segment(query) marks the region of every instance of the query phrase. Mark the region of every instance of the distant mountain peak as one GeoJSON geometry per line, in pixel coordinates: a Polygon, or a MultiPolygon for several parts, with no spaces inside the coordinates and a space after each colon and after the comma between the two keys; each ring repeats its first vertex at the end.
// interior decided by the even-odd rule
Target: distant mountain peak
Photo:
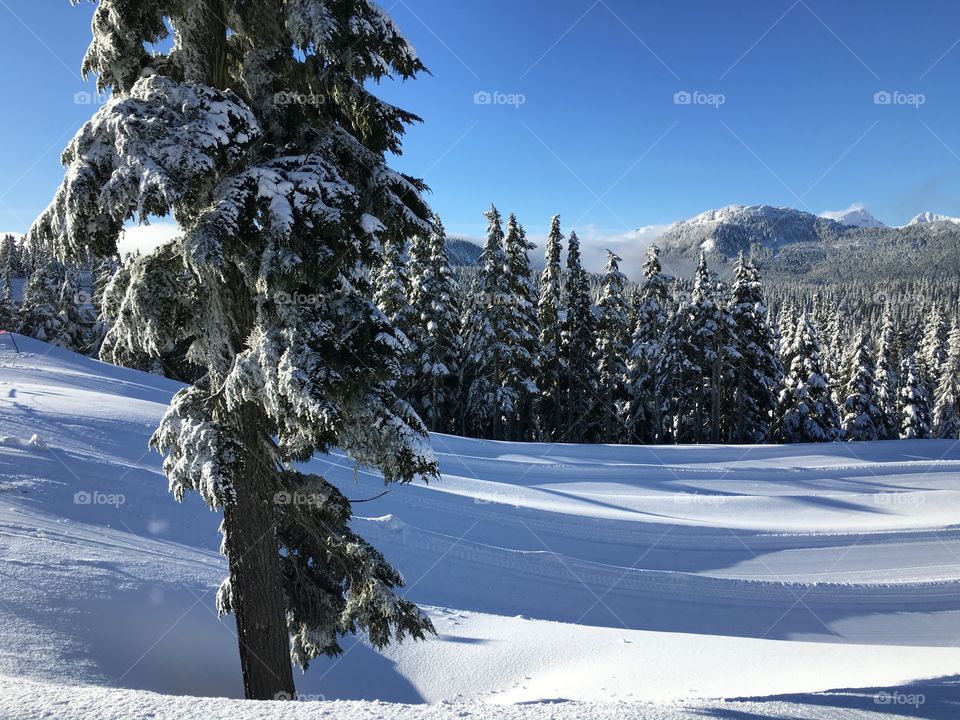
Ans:
{"type": "Polygon", "coordinates": [[[871,214],[865,206],[858,204],[854,204],[845,210],[839,211],[829,211],[821,213],[820,217],[836,221],[843,225],[851,227],[872,228],[883,228],[887,227],[884,223],[871,214]]]}
{"type": "Polygon", "coordinates": [[[925,211],[914,217],[908,224],[908,226],[928,224],[942,222],[960,223],[960,218],[934,213],[929,211],[925,211]]]}

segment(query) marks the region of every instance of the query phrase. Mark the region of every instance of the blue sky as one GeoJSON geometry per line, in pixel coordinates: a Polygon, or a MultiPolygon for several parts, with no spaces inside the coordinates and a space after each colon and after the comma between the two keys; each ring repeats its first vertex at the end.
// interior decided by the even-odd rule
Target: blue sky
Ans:
{"type": "MultiPolygon", "coordinates": [[[[960,216],[960,4],[952,0],[691,0],[684,2],[625,0],[488,0],[481,3],[432,0],[385,0],[387,8],[432,72],[411,83],[384,83],[381,95],[420,114],[426,123],[411,130],[397,167],[426,179],[433,191],[431,200],[452,233],[478,237],[484,230],[483,210],[493,201],[504,212],[515,211],[533,236],[544,232],[553,212],[599,243],[642,226],[663,224],[731,203],[786,205],[820,213],[862,203],[887,224],[901,224],[924,209],[960,216]],[[875,103],[876,92],[898,93],[888,105],[875,103]],[[477,93],[498,93],[493,102],[477,104],[477,93]],[[689,92],[693,102],[677,104],[675,95],[689,92]]],[[[59,151],[95,108],[80,94],[93,88],[79,79],[79,65],[88,40],[92,4],[71,7],[65,0],[0,0],[0,57],[4,103],[0,118],[0,230],[23,230],[48,203],[61,177],[59,151]]]]}

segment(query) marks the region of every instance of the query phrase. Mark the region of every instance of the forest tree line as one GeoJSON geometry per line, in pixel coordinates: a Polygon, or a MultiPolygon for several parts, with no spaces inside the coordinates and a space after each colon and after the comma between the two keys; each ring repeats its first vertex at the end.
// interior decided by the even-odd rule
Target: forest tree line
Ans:
{"type": "MultiPolygon", "coordinates": [[[[908,296],[856,288],[837,291],[842,296],[812,301],[808,287],[777,286],[779,309],[770,312],[758,267],[740,255],[728,280],[711,271],[702,253],[692,278],[674,278],[664,273],[658,247],[648,249],[641,279],[632,284],[620,270],[620,257],[608,251],[605,271],[597,277],[584,270],[576,231],[565,236],[555,215],[545,246],[544,269],[535,273],[529,260],[533,245],[514,215],[505,220],[493,206],[489,212],[486,242],[476,268],[451,267],[443,223],[434,216],[432,233],[383,244],[383,262],[373,275],[376,305],[399,332],[402,362],[395,370],[395,388],[433,431],[504,440],[586,443],[752,443],[959,437],[960,425],[960,332],[955,303],[936,305],[936,288],[914,285],[908,296]],[[843,313],[838,302],[852,303],[857,311],[843,313]],[[922,310],[905,313],[904,300],[922,310]]],[[[128,264],[116,258],[83,271],[44,257],[34,257],[11,236],[0,241],[0,320],[6,328],[91,355],[99,355],[112,322],[123,309],[128,264]],[[22,302],[15,303],[12,280],[25,278],[22,302]]],[[[128,358],[125,364],[188,381],[197,373],[170,347],[156,356],[128,358]]],[[[326,302],[306,288],[278,302],[326,302]]]]}

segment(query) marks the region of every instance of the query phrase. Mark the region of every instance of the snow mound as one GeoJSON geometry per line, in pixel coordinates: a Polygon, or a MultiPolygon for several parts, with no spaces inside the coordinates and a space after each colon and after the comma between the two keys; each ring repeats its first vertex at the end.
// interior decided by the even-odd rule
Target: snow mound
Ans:
{"type": "Polygon", "coordinates": [[[45,451],[50,450],[47,445],[37,434],[33,434],[29,440],[24,440],[20,438],[11,436],[0,436],[0,447],[19,448],[21,449],[45,451]]]}

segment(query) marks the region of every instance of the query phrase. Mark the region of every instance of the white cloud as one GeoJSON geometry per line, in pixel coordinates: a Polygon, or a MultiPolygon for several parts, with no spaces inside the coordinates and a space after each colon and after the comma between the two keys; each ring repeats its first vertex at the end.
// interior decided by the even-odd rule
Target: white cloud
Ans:
{"type": "Polygon", "coordinates": [[[121,256],[138,251],[142,254],[148,254],[164,243],[177,236],[180,231],[176,224],[159,222],[148,225],[131,226],[126,228],[118,241],[118,250],[121,256]]]}
{"type": "Polygon", "coordinates": [[[860,211],[868,211],[866,205],[862,203],[854,203],[844,210],[830,211],[824,211],[818,214],[819,216],[827,219],[839,220],[848,215],[860,211]]]}

